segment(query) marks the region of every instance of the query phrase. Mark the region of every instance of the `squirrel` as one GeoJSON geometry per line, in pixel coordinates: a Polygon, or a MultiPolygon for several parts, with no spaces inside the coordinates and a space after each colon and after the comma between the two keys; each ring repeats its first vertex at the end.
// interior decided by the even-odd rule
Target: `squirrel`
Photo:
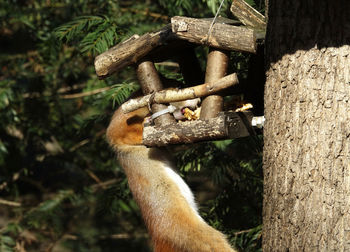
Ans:
{"type": "Polygon", "coordinates": [[[120,164],[123,168],[127,177],[129,186],[134,197],[141,210],[142,215],[153,243],[154,252],[180,252],[184,251],[189,252],[232,252],[237,251],[231,248],[224,235],[207,224],[199,215],[193,194],[188,186],[184,181],[174,170],[167,153],[158,148],[148,148],[142,144],[143,123],[145,118],[149,115],[149,109],[145,107],[129,113],[124,114],[120,108],[115,112],[109,125],[106,134],[108,142],[115,150],[120,164]]]}

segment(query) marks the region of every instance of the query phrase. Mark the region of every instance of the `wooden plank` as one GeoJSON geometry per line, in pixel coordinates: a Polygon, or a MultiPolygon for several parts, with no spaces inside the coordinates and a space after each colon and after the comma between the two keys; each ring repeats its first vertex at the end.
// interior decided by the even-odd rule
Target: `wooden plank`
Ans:
{"type": "Polygon", "coordinates": [[[152,126],[148,124],[145,124],[143,135],[143,144],[150,147],[159,146],[166,146],[170,144],[182,144],[193,143],[201,141],[216,140],[221,139],[245,137],[251,135],[252,127],[246,123],[251,121],[252,115],[250,112],[237,113],[233,112],[221,112],[217,117],[206,120],[185,121],[167,125],[166,127],[162,126],[152,126]]]}
{"type": "Polygon", "coordinates": [[[228,24],[216,23],[213,26],[210,34],[208,35],[211,24],[212,23],[208,20],[191,18],[185,17],[176,16],[171,19],[172,31],[176,34],[178,38],[190,41],[190,42],[203,45],[207,45],[213,47],[225,50],[233,50],[254,53],[256,52],[256,39],[255,30],[244,27],[233,26],[228,24]]]}

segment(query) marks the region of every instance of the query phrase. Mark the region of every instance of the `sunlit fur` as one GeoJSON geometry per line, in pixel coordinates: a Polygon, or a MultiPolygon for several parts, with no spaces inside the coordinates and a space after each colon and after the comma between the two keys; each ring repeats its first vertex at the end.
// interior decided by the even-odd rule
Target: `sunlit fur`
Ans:
{"type": "Polygon", "coordinates": [[[234,251],[229,245],[223,234],[214,229],[205,223],[198,213],[191,191],[179,175],[172,171],[173,167],[166,153],[157,148],[148,148],[142,145],[142,139],[143,119],[147,114],[147,109],[141,109],[125,115],[119,108],[115,113],[107,130],[107,137],[109,142],[115,149],[117,153],[119,161],[127,176],[129,185],[134,197],[140,208],[145,222],[152,239],[155,252],[196,252],[215,251],[219,252],[230,251],[234,251]]]}

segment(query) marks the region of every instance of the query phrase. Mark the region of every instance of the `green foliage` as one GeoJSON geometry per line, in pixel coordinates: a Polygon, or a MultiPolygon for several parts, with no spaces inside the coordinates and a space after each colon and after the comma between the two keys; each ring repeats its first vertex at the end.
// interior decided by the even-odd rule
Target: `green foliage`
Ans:
{"type": "Polygon", "coordinates": [[[106,97],[108,97],[112,102],[114,108],[116,104],[119,105],[123,103],[130,95],[130,94],[135,92],[140,88],[138,84],[134,82],[128,82],[130,83],[117,84],[113,85],[110,90],[106,93],[106,97]]]}
{"type": "Polygon", "coordinates": [[[261,246],[262,226],[260,225],[256,227],[248,230],[244,230],[236,233],[233,239],[234,244],[236,244],[236,247],[245,251],[250,252],[258,252],[262,251],[261,246]]]}
{"type": "Polygon", "coordinates": [[[117,42],[119,37],[117,33],[117,25],[112,23],[107,17],[91,16],[81,16],[70,22],[66,23],[55,29],[55,34],[59,40],[70,42],[74,40],[80,40],[78,45],[82,53],[90,52],[93,54],[98,54],[103,52],[107,50],[117,42]]]}
{"type": "Polygon", "coordinates": [[[14,223],[9,223],[9,224],[1,229],[0,230],[0,251],[10,252],[14,252],[15,250],[16,242],[14,238],[11,236],[15,236],[18,235],[21,230],[20,226],[14,223]]]}
{"type": "Polygon", "coordinates": [[[262,198],[262,159],[261,155],[262,141],[260,136],[241,139],[219,141],[197,144],[191,148],[176,153],[178,165],[188,177],[204,174],[216,187],[220,188],[220,193],[216,195],[213,199],[200,203],[201,207],[201,214],[209,223],[230,236],[230,241],[238,248],[248,251],[257,251],[261,245],[261,226],[262,198]],[[242,232],[241,229],[248,229],[250,232],[242,232]]]}
{"type": "MultiPolygon", "coordinates": [[[[24,251],[45,251],[49,249],[60,251],[114,251],[117,246],[119,251],[149,251],[148,236],[142,221],[139,210],[129,191],[124,173],[116,162],[115,155],[106,143],[104,133],[114,110],[139,88],[133,68],[128,68],[105,80],[98,80],[93,65],[94,57],[119,42],[136,33],[140,34],[157,29],[165,25],[173,15],[184,15],[196,17],[213,17],[220,2],[216,0],[124,1],[83,0],[19,1],[0,0],[0,186],[0,198],[8,201],[0,206],[0,214],[4,220],[0,225],[0,251],[15,251],[15,247],[24,251]]],[[[216,198],[201,203],[203,216],[213,225],[227,233],[233,243],[244,250],[253,251],[259,248],[261,228],[261,148],[261,139],[244,139],[213,142],[193,146],[177,153],[177,161],[186,178],[203,174],[220,189],[216,198]]],[[[249,56],[240,53],[231,55],[231,69],[239,73],[242,80],[247,79],[249,56]]],[[[178,68],[159,65],[158,69],[165,77],[183,81],[178,68]]],[[[229,11],[230,1],[226,1],[219,15],[232,17],[229,11]]],[[[201,66],[205,66],[206,50],[196,50],[201,66]]],[[[259,1],[254,1],[255,6],[259,6],[259,1]]]]}
{"type": "Polygon", "coordinates": [[[191,12],[198,1],[184,0],[163,0],[159,0],[159,4],[170,12],[171,15],[185,15],[187,12],[187,14],[191,12]]]}
{"type": "MultiPolygon", "coordinates": [[[[214,15],[215,15],[218,10],[219,7],[222,0],[207,0],[207,4],[210,9],[214,15]]],[[[223,9],[221,10],[227,10],[229,7],[231,3],[231,1],[225,0],[224,0],[223,4],[221,8],[223,9]]]]}
{"type": "Polygon", "coordinates": [[[62,222],[56,217],[62,215],[62,211],[61,207],[63,202],[74,196],[72,190],[67,190],[65,191],[58,191],[54,198],[44,201],[37,206],[36,208],[32,208],[29,212],[26,213],[23,219],[23,224],[30,228],[38,229],[44,227],[48,225],[57,233],[62,233],[62,222]]]}
{"type": "Polygon", "coordinates": [[[14,250],[15,242],[13,238],[9,236],[1,236],[0,241],[0,247],[1,251],[8,252],[13,252],[14,250]]]}

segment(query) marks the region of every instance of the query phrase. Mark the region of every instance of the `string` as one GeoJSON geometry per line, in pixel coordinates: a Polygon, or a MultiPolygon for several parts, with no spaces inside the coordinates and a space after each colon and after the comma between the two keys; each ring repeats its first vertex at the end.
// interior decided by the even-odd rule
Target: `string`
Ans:
{"type": "Polygon", "coordinates": [[[152,123],[154,119],[158,117],[167,113],[174,113],[176,109],[176,107],[172,105],[169,105],[167,108],[157,112],[153,114],[152,115],[150,119],[150,120],[152,123]]]}
{"type": "Polygon", "coordinates": [[[207,37],[207,41],[206,42],[208,43],[210,35],[211,35],[212,29],[219,13],[225,0],[222,0],[218,9],[214,17],[209,29],[207,37]]]}

